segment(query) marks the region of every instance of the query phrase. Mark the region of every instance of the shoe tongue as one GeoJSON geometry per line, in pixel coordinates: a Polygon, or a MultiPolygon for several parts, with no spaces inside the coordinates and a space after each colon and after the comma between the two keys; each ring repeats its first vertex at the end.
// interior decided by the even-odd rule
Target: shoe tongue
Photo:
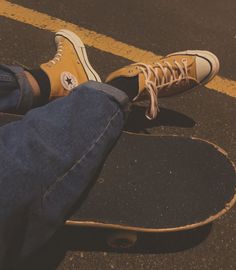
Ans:
{"type": "Polygon", "coordinates": [[[118,77],[108,82],[108,84],[109,84],[125,92],[128,96],[130,100],[131,100],[137,96],[139,89],[138,76],[133,76],[135,77],[118,77]]]}

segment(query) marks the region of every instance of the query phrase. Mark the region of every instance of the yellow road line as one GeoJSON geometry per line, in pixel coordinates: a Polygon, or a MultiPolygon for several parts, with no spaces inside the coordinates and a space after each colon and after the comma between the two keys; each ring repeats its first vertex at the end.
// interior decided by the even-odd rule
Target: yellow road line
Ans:
{"type": "Polygon", "coordinates": [[[54,32],[58,31],[60,29],[65,28],[69,29],[78,34],[85,44],[91,47],[126,58],[134,62],[148,60],[150,61],[154,58],[160,58],[160,57],[151,52],[145,51],[115,40],[114,39],[76,25],[42,13],[8,2],[9,1],[0,0],[0,15],[4,16],[8,18],[34,26],[38,28],[48,30],[54,32]]]}
{"type": "MultiPolygon", "coordinates": [[[[128,59],[135,62],[148,62],[157,60],[161,58],[161,56],[145,50],[141,49],[135,47],[116,40],[112,38],[95,32],[84,28],[79,26],[45,14],[14,4],[4,0],[0,0],[0,15],[17,21],[31,25],[38,28],[55,32],[62,28],[66,28],[71,30],[80,36],[84,43],[89,46],[112,54],[118,56],[128,59]]],[[[231,80],[218,76],[217,76],[206,86],[209,88],[226,94],[233,97],[236,97],[236,81],[231,80]]]]}

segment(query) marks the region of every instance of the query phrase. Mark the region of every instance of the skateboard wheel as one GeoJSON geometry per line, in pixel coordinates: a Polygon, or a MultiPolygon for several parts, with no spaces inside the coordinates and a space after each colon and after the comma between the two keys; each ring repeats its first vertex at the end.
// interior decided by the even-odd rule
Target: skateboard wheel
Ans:
{"type": "Polygon", "coordinates": [[[128,231],[116,231],[118,232],[113,232],[108,235],[107,239],[107,243],[110,247],[115,248],[129,248],[133,246],[136,243],[137,239],[137,234],[136,232],[128,231]]]}

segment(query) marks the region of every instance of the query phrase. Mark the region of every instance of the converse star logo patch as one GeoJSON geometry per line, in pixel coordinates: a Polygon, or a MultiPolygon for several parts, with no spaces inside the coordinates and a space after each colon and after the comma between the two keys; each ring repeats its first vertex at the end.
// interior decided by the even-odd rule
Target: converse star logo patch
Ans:
{"type": "Polygon", "coordinates": [[[61,82],[65,90],[70,91],[77,86],[78,86],[78,82],[75,76],[69,72],[63,72],[61,75],[61,82]]]}

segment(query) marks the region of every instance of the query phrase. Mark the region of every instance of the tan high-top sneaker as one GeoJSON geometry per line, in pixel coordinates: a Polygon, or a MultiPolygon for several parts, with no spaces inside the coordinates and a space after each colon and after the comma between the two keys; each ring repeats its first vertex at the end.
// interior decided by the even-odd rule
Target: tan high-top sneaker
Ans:
{"type": "Polygon", "coordinates": [[[196,51],[186,51],[173,53],[168,55],[157,62],[151,64],[137,63],[124,67],[112,73],[107,77],[106,82],[110,82],[118,78],[129,78],[137,76],[139,85],[137,91],[137,95],[133,101],[135,101],[144,93],[148,93],[150,100],[150,105],[146,113],[147,119],[154,119],[159,111],[158,106],[158,97],[165,97],[174,95],[178,93],[192,89],[200,84],[202,85],[210,81],[219,71],[219,62],[217,57],[213,54],[211,52],[195,50],[196,51]]]}
{"type": "Polygon", "coordinates": [[[98,81],[102,81],[96,71],[92,68],[88,60],[84,44],[78,36],[72,32],[68,30],[63,29],[56,33],[55,37],[55,41],[57,46],[57,52],[54,58],[48,62],[41,65],[41,69],[46,73],[50,81],[51,90],[50,99],[68,95],[72,89],[80,84],[90,80],[98,81]]]}

